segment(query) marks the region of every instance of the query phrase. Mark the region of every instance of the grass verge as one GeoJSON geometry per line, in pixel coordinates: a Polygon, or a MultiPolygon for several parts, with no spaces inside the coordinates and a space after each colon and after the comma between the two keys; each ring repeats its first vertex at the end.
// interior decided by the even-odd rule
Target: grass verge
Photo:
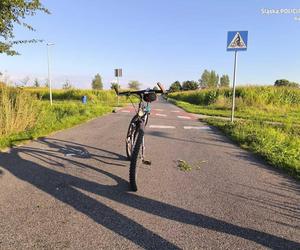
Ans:
{"type": "Polygon", "coordinates": [[[278,168],[284,169],[291,175],[299,179],[300,179],[300,128],[292,128],[288,125],[280,126],[275,126],[256,121],[237,121],[232,124],[231,122],[218,119],[209,118],[204,120],[209,124],[218,128],[227,135],[234,141],[240,144],[241,147],[249,150],[261,156],[270,164],[278,168]]]}
{"type": "Polygon", "coordinates": [[[113,108],[110,106],[99,104],[87,104],[85,105],[75,101],[71,102],[55,103],[52,106],[47,102],[36,101],[36,112],[37,119],[34,125],[28,128],[23,131],[2,136],[1,135],[0,142],[0,149],[13,146],[22,142],[23,141],[29,140],[43,136],[47,135],[47,134],[74,126],[87,121],[91,119],[102,115],[111,112],[113,108]]]}
{"type": "MultiPolygon", "coordinates": [[[[238,118],[253,120],[260,121],[276,122],[294,124],[300,125],[300,109],[295,109],[283,110],[285,109],[277,110],[265,107],[264,109],[260,108],[251,107],[247,108],[246,106],[235,111],[235,117],[238,118]]],[[[180,107],[186,111],[190,113],[200,114],[204,115],[225,117],[230,118],[231,116],[231,109],[221,109],[217,108],[212,105],[208,106],[202,105],[197,105],[182,101],[179,101],[174,99],[168,98],[168,101],[180,107]]]]}

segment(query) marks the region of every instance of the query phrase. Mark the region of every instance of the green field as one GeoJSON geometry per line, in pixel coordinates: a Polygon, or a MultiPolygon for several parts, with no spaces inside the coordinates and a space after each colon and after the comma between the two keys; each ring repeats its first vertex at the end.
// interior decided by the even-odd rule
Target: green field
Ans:
{"type": "Polygon", "coordinates": [[[269,87],[241,87],[237,88],[236,110],[236,117],[241,118],[233,123],[229,121],[217,117],[230,117],[231,113],[231,102],[232,94],[230,89],[213,89],[193,91],[179,92],[169,94],[170,101],[189,112],[213,116],[204,120],[208,123],[217,127],[232,139],[238,143],[244,148],[248,149],[261,156],[269,163],[278,168],[284,169],[293,176],[300,178],[300,88],[274,87],[269,87]]]}
{"type": "MultiPolygon", "coordinates": [[[[74,90],[53,90],[53,105],[51,106],[49,100],[49,93],[47,89],[27,89],[9,88],[1,85],[0,90],[0,148],[8,147],[19,143],[23,141],[43,136],[55,131],[68,128],[107,113],[112,112],[113,107],[117,105],[116,94],[112,91],[74,90]],[[83,95],[88,96],[88,104],[82,104],[80,100],[83,95]]],[[[120,98],[120,105],[127,102],[126,98],[120,98]]]]}

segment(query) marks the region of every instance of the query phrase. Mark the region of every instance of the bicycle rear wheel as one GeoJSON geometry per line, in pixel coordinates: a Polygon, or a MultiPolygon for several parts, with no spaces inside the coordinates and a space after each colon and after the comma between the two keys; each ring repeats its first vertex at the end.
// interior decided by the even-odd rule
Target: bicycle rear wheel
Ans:
{"type": "Polygon", "coordinates": [[[137,187],[138,171],[139,166],[142,164],[142,151],[144,136],[144,130],[143,128],[139,128],[137,132],[137,137],[135,145],[134,143],[134,148],[132,154],[129,172],[129,175],[130,187],[132,191],[137,191],[137,187]]]}

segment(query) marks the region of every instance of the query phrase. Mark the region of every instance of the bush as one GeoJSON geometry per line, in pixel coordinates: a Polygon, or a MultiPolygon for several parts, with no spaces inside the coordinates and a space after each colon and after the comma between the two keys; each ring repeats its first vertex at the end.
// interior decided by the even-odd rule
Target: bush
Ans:
{"type": "Polygon", "coordinates": [[[182,88],[182,87],[179,81],[174,81],[176,82],[172,83],[169,89],[170,92],[176,92],[181,90],[182,88]]]}
{"type": "Polygon", "coordinates": [[[199,88],[199,84],[195,81],[184,81],[182,84],[182,89],[185,90],[195,90],[199,88]]]}

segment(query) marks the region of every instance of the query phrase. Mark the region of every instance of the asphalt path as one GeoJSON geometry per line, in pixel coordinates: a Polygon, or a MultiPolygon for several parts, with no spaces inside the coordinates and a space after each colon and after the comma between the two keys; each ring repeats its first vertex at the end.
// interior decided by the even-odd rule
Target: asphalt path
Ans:
{"type": "Polygon", "coordinates": [[[0,249],[248,249],[300,249],[300,184],[282,172],[274,169],[252,154],[240,148],[214,129],[198,121],[196,117],[160,99],[152,105],[152,112],[146,132],[146,159],[152,161],[152,166],[142,166],[139,170],[139,190],[135,193],[129,191],[128,176],[129,163],[125,157],[125,137],[129,121],[134,114],[131,107],[124,107],[116,113],[104,116],[84,124],[29,143],[0,154],[0,249]],[[192,167],[192,171],[183,171],[178,168],[179,160],[184,160],[192,167]]]}

